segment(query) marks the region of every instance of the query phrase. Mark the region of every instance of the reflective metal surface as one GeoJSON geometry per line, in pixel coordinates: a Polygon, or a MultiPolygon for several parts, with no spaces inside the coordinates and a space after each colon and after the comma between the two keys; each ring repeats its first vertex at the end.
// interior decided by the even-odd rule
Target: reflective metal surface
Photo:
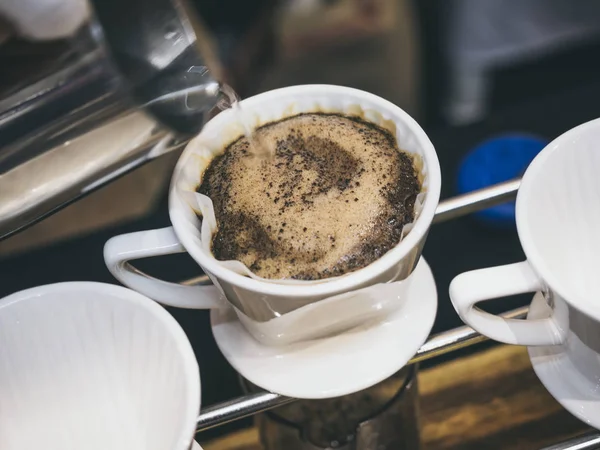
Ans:
{"type": "MultiPolygon", "coordinates": [[[[488,338],[478,333],[470,327],[464,326],[432,336],[424,343],[409,363],[413,363],[421,361],[452,352],[487,340],[488,338]]],[[[528,311],[528,307],[522,307],[500,315],[503,317],[514,319],[522,319],[526,317],[528,311]]]]}
{"type": "Polygon", "coordinates": [[[197,431],[200,431],[215,427],[226,423],[272,409],[295,400],[294,399],[267,392],[251,394],[216,405],[210,407],[204,408],[197,421],[197,431]]]}
{"type": "Polygon", "coordinates": [[[75,199],[91,191],[124,173],[165,152],[178,147],[168,130],[157,126],[156,122],[142,112],[133,112],[120,116],[80,136],[69,139],[35,157],[0,175],[0,236],[5,237],[75,199]]]}
{"type": "Polygon", "coordinates": [[[95,3],[97,15],[90,14],[89,19],[73,36],[59,41],[31,42],[11,34],[0,41],[0,136],[0,239],[6,237],[120,175],[165,152],[179,148],[189,136],[197,133],[220,98],[219,86],[205,67],[205,59],[199,48],[211,56],[209,41],[199,45],[184,9],[177,0],[126,1],[99,0],[95,3]]]}
{"type": "Polygon", "coordinates": [[[520,183],[520,179],[513,180],[491,186],[487,188],[475,191],[448,199],[440,203],[436,211],[436,215],[433,222],[436,223],[449,220],[499,204],[514,199],[519,188],[520,183]]]}
{"type": "Polygon", "coordinates": [[[131,88],[131,93],[136,102],[149,110],[160,122],[181,133],[195,134],[201,129],[207,114],[214,106],[219,93],[219,87],[212,74],[218,78],[221,71],[218,59],[214,56],[209,36],[204,30],[194,8],[181,0],[94,0],[94,6],[112,57],[131,88]],[[201,34],[202,39],[197,40],[196,33],[201,34]]]}
{"type": "Polygon", "coordinates": [[[48,56],[56,61],[46,61],[37,53],[35,44],[16,42],[14,52],[26,53],[23,59],[36,58],[40,60],[40,68],[19,64],[18,60],[11,65],[11,42],[4,43],[0,48],[0,59],[3,67],[8,67],[5,83],[12,83],[12,87],[4,85],[0,102],[0,175],[5,173],[23,163],[68,140],[100,125],[110,118],[122,113],[133,107],[122,79],[110,60],[106,49],[99,38],[97,24],[90,22],[69,40],[48,50],[48,56]],[[44,75],[41,79],[35,69],[44,75]]]}
{"type": "Polygon", "coordinates": [[[600,449],[600,433],[596,432],[592,432],[563,442],[546,448],[540,450],[595,450],[600,449]]]}

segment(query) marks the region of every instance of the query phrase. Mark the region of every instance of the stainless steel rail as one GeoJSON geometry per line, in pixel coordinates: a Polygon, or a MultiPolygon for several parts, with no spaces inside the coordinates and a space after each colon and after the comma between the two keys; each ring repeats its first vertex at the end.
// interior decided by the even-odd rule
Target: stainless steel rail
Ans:
{"type": "Polygon", "coordinates": [[[521,179],[517,179],[506,182],[497,184],[490,187],[451,198],[441,202],[438,206],[433,223],[437,223],[457,218],[513,199],[516,195],[520,185],[521,179]]]}
{"type": "Polygon", "coordinates": [[[295,399],[268,392],[262,392],[243,396],[232,400],[209,407],[204,409],[198,419],[197,432],[225,424],[232,421],[250,416],[282,405],[294,401],[295,399]]]}
{"type": "MultiPolygon", "coordinates": [[[[244,396],[222,403],[205,408],[198,418],[197,425],[197,432],[201,431],[272,409],[295,400],[290,398],[267,392],[263,392],[244,396]]],[[[434,223],[437,223],[457,218],[468,214],[513,199],[516,195],[521,181],[517,179],[443,201],[438,206],[434,223]]],[[[438,356],[485,341],[486,337],[481,335],[469,327],[464,326],[438,334],[429,338],[418,351],[409,363],[414,363],[438,356]]],[[[600,433],[595,432],[582,435],[541,450],[585,450],[600,449],[600,433]]],[[[504,317],[515,318],[524,318],[528,309],[524,307],[505,313],[504,317]]],[[[201,276],[185,282],[189,284],[206,284],[210,282],[206,276],[201,276]]]]}
{"type": "MultiPolygon", "coordinates": [[[[408,362],[410,364],[422,361],[458,350],[487,340],[488,338],[480,334],[468,326],[463,326],[437,334],[429,338],[421,347],[413,358],[408,362]]],[[[504,318],[519,319],[525,318],[529,308],[523,307],[502,314],[504,318]]]]}
{"type": "Polygon", "coordinates": [[[595,450],[600,449],[600,433],[596,432],[592,432],[574,438],[551,446],[547,447],[541,450],[595,450]]]}

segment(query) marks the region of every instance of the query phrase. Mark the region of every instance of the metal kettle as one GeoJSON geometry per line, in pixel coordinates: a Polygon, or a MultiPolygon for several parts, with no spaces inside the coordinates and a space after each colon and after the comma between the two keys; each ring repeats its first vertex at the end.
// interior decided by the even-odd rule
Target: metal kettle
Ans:
{"type": "Polygon", "coordinates": [[[0,63],[4,69],[0,77],[0,239],[8,236],[139,165],[164,153],[181,147],[189,137],[199,131],[220,98],[221,68],[209,36],[188,0],[95,0],[78,0],[86,3],[86,17],[75,32],[63,39],[44,41],[23,39],[8,22],[0,21],[0,63]]]}

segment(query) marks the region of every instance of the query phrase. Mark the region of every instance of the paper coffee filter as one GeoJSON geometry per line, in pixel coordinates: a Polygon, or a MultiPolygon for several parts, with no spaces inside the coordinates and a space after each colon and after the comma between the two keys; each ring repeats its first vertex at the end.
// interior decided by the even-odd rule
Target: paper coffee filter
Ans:
{"type": "MultiPolygon", "coordinates": [[[[218,229],[212,199],[195,191],[201,183],[203,174],[213,158],[222,153],[227,146],[243,135],[246,128],[253,129],[270,122],[302,113],[315,112],[333,112],[361,117],[392,132],[396,136],[400,149],[412,155],[422,189],[415,202],[415,222],[420,213],[427,195],[428,177],[422,154],[416,138],[408,126],[385,117],[377,111],[363,108],[336,95],[325,99],[321,98],[317,101],[298,100],[276,113],[269,106],[263,107],[258,111],[243,107],[237,111],[229,110],[219,114],[231,114],[233,118],[232,122],[220,128],[219,133],[211,129],[204,131],[190,142],[184,153],[179,170],[175,175],[174,187],[181,209],[185,211],[186,227],[190,233],[198,235],[196,242],[204,253],[221,266],[236,273],[268,283],[306,285],[317,284],[327,282],[350,275],[352,271],[341,276],[317,280],[267,279],[254,274],[243,262],[237,260],[221,261],[214,258],[211,249],[212,238],[218,229]]],[[[403,239],[414,226],[414,221],[405,225],[402,232],[403,239]]]]}
{"type": "Polygon", "coordinates": [[[185,195],[188,199],[188,203],[194,210],[196,214],[202,216],[202,221],[198,220],[200,228],[200,247],[204,253],[208,255],[216,261],[221,266],[236,273],[258,280],[270,283],[283,284],[311,284],[320,283],[332,280],[334,278],[329,278],[321,280],[304,280],[282,279],[275,280],[261,277],[255,274],[243,263],[237,260],[229,260],[225,261],[217,260],[212,253],[211,248],[212,239],[217,230],[217,224],[212,201],[208,196],[194,192],[187,191],[185,195]]]}

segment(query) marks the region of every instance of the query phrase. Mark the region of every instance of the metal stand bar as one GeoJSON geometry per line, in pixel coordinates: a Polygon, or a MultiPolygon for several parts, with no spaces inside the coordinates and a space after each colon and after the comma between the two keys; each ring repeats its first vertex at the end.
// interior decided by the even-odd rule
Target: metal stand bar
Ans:
{"type": "MultiPolygon", "coordinates": [[[[409,364],[418,362],[448,353],[488,340],[488,338],[480,334],[468,326],[464,326],[443,332],[429,338],[421,347],[413,358],[409,362],[409,364]]],[[[502,314],[503,317],[513,319],[520,319],[525,318],[528,311],[528,307],[522,307],[502,314]]]]}
{"type": "Polygon", "coordinates": [[[541,450],[595,450],[600,449],[600,433],[596,432],[592,432],[551,446],[547,447],[541,450]]]}
{"type": "MultiPolygon", "coordinates": [[[[272,409],[295,400],[272,393],[265,392],[245,396],[205,408],[198,418],[197,425],[197,432],[218,426],[239,419],[272,409]]],[[[511,200],[515,197],[521,182],[517,179],[440,202],[434,219],[434,223],[446,221],[511,200]]],[[[488,339],[469,327],[464,326],[430,337],[409,363],[413,363],[451,352],[484,341],[488,339]]],[[[504,314],[510,318],[520,318],[525,317],[528,308],[521,308],[504,314]]],[[[211,282],[205,274],[185,282],[185,284],[206,284],[211,282]]]]}
{"type": "Polygon", "coordinates": [[[272,409],[295,400],[291,398],[268,392],[251,394],[209,407],[205,408],[198,418],[197,427],[197,432],[218,426],[265,411],[272,409]]]}
{"type": "Polygon", "coordinates": [[[520,185],[521,179],[517,179],[494,185],[490,187],[465,194],[442,201],[438,206],[433,223],[437,223],[453,219],[481,210],[509,201],[515,198],[520,185]]]}

